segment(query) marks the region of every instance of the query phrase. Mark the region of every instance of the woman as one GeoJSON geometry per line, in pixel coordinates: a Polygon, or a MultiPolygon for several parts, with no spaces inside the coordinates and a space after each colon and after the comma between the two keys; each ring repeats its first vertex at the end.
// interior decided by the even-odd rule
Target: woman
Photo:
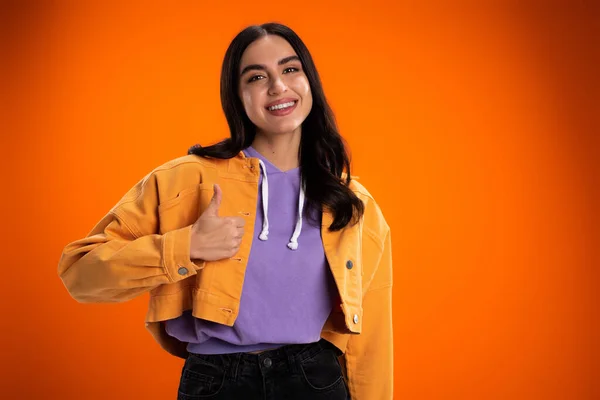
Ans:
{"type": "Polygon", "coordinates": [[[379,208],[366,189],[350,177],[350,163],[309,51],[290,28],[273,23],[246,28],[235,37],[226,53],[221,74],[221,99],[232,137],[210,147],[192,146],[188,155],[159,166],[132,188],[86,237],[66,246],[57,271],[72,296],[80,302],[122,302],[150,291],[146,326],[158,343],[169,353],[185,359],[178,390],[178,399],[392,399],[393,373],[391,305],[392,270],[390,230],[379,208]]]}

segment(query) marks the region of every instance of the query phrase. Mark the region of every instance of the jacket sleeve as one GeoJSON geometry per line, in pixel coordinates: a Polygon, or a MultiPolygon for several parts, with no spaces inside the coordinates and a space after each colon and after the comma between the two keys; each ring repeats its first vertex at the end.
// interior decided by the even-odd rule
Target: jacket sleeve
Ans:
{"type": "Polygon", "coordinates": [[[352,335],[348,342],[345,354],[347,379],[351,400],[393,400],[393,359],[392,294],[392,266],[391,239],[389,229],[384,244],[384,249],[376,273],[363,298],[363,315],[362,332],[357,335],[352,335]]]}
{"type": "Polygon", "coordinates": [[[199,267],[190,260],[190,245],[191,225],[159,235],[158,217],[158,194],[155,176],[149,174],[131,189],[117,204],[93,229],[86,237],[68,244],[64,249],[58,265],[58,275],[73,298],[82,303],[99,303],[127,301],[160,285],[179,281],[195,274],[199,267]]]}

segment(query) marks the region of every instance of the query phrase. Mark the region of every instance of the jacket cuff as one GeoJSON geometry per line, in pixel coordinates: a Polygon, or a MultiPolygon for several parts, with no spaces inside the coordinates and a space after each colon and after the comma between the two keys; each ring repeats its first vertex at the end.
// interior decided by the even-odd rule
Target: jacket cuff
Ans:
{"type": "Polygon", "coordinates": [[[184,279],[196,274],[196,272],[204,267],[204,262],[198,260],[198,265],[190,260],[191,225],[168,232],[163,235],[163,250],[162,254],[163,266],[170,282],[176,282],[184,279]]]}

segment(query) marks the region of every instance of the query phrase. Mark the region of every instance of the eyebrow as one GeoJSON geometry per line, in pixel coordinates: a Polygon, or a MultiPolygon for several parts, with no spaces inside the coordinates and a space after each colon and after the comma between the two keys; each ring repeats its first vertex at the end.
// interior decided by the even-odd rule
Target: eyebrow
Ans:
{"type": "MultiPolygon", "coordinates": [[[[243,69],[240,74],[240,76],[244,75],[247,72],[251,70],[266,70],[266,66],[259,64],[252,64],[243,68],[243,69]]],[[[288,63],[292,61],[300,61],[299,57],[295,55],[291,56],[289,56],[282,59],[278,61],[278,65],[283,65],[288,63]]]]}

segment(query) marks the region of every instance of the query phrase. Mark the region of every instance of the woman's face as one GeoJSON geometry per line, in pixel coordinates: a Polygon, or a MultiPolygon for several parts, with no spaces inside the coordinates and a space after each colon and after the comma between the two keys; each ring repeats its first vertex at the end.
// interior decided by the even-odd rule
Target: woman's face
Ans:
{"type": "Polygon", "coordinates": [[[276,35],[268,35],[257,40],[247,47],[242,56],[240,66],[240,75],[239,94],[248,117],[257,128],[257,133],[272,135],[300,132],[302,122],[306,119],[312,107],[312,96],[309,83],[297,55],[289,43],[281,37],[276,35]]]}

